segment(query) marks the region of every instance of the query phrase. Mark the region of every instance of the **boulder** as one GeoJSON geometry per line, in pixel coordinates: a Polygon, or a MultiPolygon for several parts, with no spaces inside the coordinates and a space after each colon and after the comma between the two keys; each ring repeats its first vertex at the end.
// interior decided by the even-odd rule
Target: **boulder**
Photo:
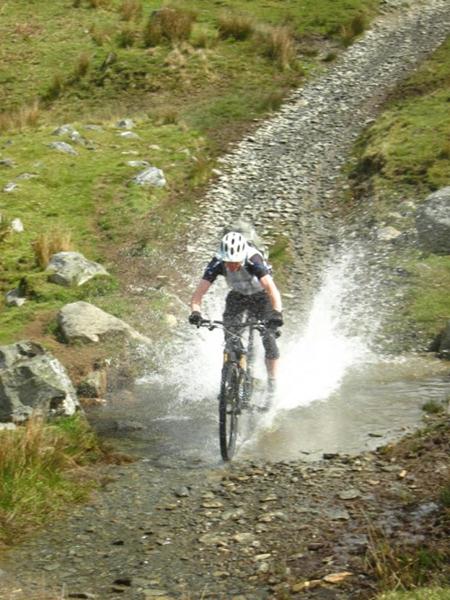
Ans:
{"type": "Polygon", "coordinates": [[[51,273],[48,279],[52,282],[63,286],[82,285],[92,278],[98,275],[108,276],[109,274],[104,267],[97,263],[86,259],[81,253],[75,252],[60,252],[52,256],[46,270],[51,273]]]}
{"type": "Polygon", "coordinates": [[[73,132],[77,133],[76,129],[71,125],[69,124],[65,124],[61,126],[60,126],[53,131],[52,135],[58,136],[69,135],[75,133],[73,132]]]}
{"type": "Polygon", "coordinates": [[[0,421],[7,422],[20,422],[25,420],[34,412],[38,412],[45,416],[61,416],[74,414],[80,407],[75,390],[62,364],[38,344],[28,341],[22,341],[15,344],[0,347],[0,421]]]}
{"type": "Polygon", "coordinates": [[[60,152],[67,154],[74,155],[78,155],[77,151],[69,144],[65,142],[51,142],[48,146],[60,152]]]}
{"type": "Polygon", "coordinates": [[[15,289],[10,291],[5,295],[5,302],[7,306],[14,306],[19,307],[23,305],[26,301],[26,297],[21,294],[18,288],[15,289]]]}
{"type": "Polygon", "coordinates": [[[166,184],[166,180],[163,171],[155,167],[151,166],[138,174],[133,180],[133,182],[139,185],[144,186],[164,187],[166,184]]]}
{"type": "Polygon", "coordinates": [[[140,334],[125,322],[89,303],[83,301],[79,301],[65,305],[59,312],[58,317],[58,325],[65,341],[69,343],[73,342],[94,343],[108,339],[113,339],[119,337],[133,340],[147,344],[150,344],[150,340],[144,336],[140,334]]]}
{"type": "Polygon", "coordinates": [[[419,243],[424,249],[437,254],[450,254],[450,186],[439,190],[428,196],[420,207],[418,208],[416,216],[416,226],[418,233],[419,243]]]}
{"type": "Polygon", "coordinates": [[[17,184],[13,182],[10,182],[6,184],[3,189],[3,192],[8,193],[10,193],[15,191],[18,189],[18,185],[17,184]]]}

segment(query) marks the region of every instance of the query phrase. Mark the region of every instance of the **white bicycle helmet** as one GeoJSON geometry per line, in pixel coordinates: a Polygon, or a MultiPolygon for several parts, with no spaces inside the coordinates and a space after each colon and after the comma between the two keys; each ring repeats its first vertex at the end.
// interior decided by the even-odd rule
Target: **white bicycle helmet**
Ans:
{"type": "Polygon", "coordinates": [[[222,239],[220,247],[220,254],[223,261],[230,262],[243,262],[247,256],[248,247],[246,240],[243,235],[237,232],[229,232],[222,239]]]}

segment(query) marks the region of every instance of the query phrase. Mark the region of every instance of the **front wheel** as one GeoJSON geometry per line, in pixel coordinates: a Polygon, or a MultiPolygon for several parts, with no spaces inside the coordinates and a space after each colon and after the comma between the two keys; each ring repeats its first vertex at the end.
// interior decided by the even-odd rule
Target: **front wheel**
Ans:
{"type": "Polygon", "coordinates": [[[240,400],[239,393],[240,389],[239,380],[239,374],[237,366],[232,364],[225,364],[222,373],[222,379],[219,400],[219,433],[221,454],[224,461],[228,461],[232,459],[235,451],[238,428],[238,417],[240,410],[240,400]]]}

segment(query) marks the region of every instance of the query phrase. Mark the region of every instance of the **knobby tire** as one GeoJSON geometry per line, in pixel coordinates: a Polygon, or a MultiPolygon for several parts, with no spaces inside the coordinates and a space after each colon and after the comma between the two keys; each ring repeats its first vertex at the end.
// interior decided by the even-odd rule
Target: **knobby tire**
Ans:
{"type": "Polygon", "coordinates": [[[238,367],[233,364],[225,364],[223,368],[221,387],[219,401],[219,433],[221,454],[224,461],[228,461],[232,459],[235,451],[238,428],[238,418],[240,410],[239,385],[240,387],[238,367]]]}

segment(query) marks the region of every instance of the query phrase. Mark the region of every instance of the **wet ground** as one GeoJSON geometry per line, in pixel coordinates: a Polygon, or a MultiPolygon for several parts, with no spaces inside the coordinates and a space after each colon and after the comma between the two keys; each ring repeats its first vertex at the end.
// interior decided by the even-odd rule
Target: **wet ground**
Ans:
{"type": "MultiPolygon", "coordinates": [[[[317,460],[325,453],[358,454],[400,438],[423,424],[423,406],[427,403],[444,404],[450,392],[450,370],[445,362],[426,356],[416,355],[402,358],[382,359],[372,356],[370,362],[351,366],[332,382],[317,374],[300,377],[294,385],[287,375],[280,380],[278,396],[270,413],[253,412],[242,415],[239,428],[240,433],[235,460],[279,461],[288,460],[317,460]]],[[[165,461],[191,461],[196,465],[214,466],[220,463],[217,402],[218,380],[214,382],[217,365],[203,382],[204,396],[193,394],[197,388],[189,389],[185,386],[169,385],[144,377],[138,380],[132,392],[113,394],[107,406],[89,410],[90,419],[101,435],[112,440],[126,451],[143,456],[151,462],[165,461]]],[[[263,382],[256,393],[255,405],[264,400],[263,382]]],[[[315,364],[314,370],[329,367],[315,364]]]]}

